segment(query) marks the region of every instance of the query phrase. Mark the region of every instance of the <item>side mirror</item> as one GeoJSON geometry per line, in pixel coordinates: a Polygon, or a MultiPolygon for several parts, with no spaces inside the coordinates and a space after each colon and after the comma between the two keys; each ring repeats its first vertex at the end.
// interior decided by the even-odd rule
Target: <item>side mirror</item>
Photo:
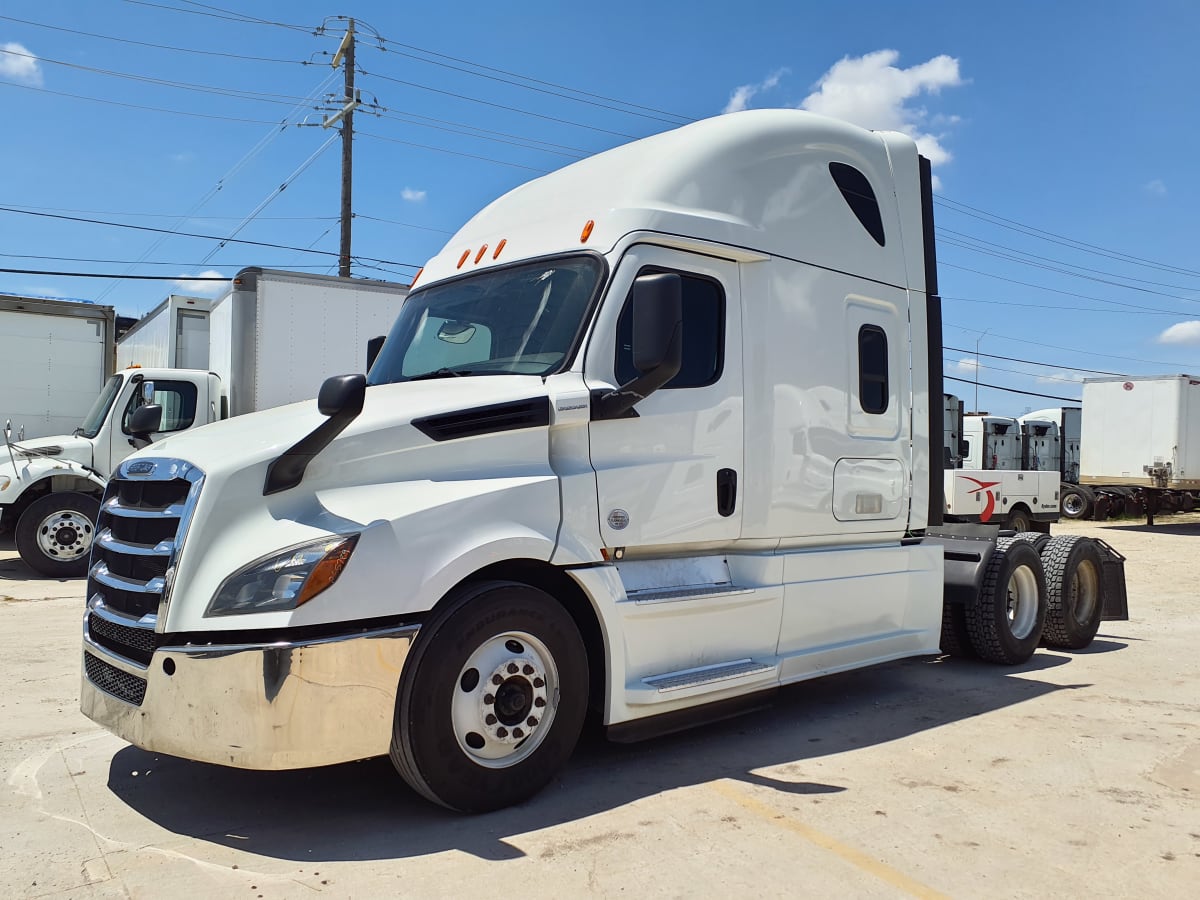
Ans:
{"type": "Polygon", "coordinates": [[[367,345],[366,372],[369,372],[382,349],[385,340],[385,336],[377,336],[368,340],[367,345]]]}
{"type": "Polygon", "coordinates": [[[357,416],[363,408],[366,384],[365,375],[354,374],[328,377],[323,383],[318,396],[318,408],[321,414],[330,417],[343,413],[351,414],[351,418],[357,416]]]}
{"type": "Polygon", "coordinates": [[[143,402],[146,404],[150,404],[153,402],[155,394],[155,383],[152,381],[143,381],[141,387],[141,391],[143,402]]]}
{"type": "Polygon", "coordinates": [[[159,404],[148,403],[135,410],[130,417],[129,426],[130,433],[134,439],[149,442],[150,435],[160,430],[163,410],[159,404]]]}
{"type": "Polygon", "coordinates": [[[632,350],[634,366],[641,374],[615,390],[601,393],[593,401],[593,417],[597,419],[619,418],[626,415],[638,403],[670,381],[680,370],[682,363],[682,280],[677,274],[660,273],[636,277],[632,290],[633,320],[632,350]]]}
{"type": "Polygon", "coordinates": [[[968,441],[964,440],[960,440],[959,445],[959,456],[966,457],[970,452],[970,445],[968,441]]]}

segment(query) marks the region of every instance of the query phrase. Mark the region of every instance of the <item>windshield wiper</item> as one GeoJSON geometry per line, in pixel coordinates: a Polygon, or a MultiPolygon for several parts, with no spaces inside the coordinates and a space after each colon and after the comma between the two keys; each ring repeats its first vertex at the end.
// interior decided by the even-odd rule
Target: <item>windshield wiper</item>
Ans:
{"type": "Polygon", "coordinates": [[[446,368],[439,368],[439,369],[413,376],[405,380],[409,381],[428,380],[451,377],[460,377],[472,374],[471,370],[446,368]]]}

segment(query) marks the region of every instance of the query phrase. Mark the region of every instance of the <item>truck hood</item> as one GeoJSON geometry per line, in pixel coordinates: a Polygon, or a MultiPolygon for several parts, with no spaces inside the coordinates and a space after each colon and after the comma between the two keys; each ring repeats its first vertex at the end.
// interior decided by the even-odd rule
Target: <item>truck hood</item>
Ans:
{"type": "MultiPolygon", "coordinates": [[[[389,455],[435,443],[411,424],[414,420],[508,402],[548,397],[541,377],[504,375],[466,377],[385,385],[368,387],[362,413],[310,465],[304,482],[318,481],[335,467],[368,463],[385,445],[389,455]]],[[[264,467],[325,421],[314,399],[235,418],[159,440],[130,457],[175,457],[196,465],[212,480],[254,467],[264,467]]],[[[338,477],[338,484],[353,483],[358,480],[343,470],[338,477]]]]}
{"type": "Polygon", "coordinates": [[[19,471],[33,461],[41,459],[51,459],[76,463],[88,467],[93,466],[93,443],[85,437],[60,435],[22,441],[13,445],[11,460],[9,454],[9,449],[0,442],[0,466],[11,470],[14,460],[19,471]]]}

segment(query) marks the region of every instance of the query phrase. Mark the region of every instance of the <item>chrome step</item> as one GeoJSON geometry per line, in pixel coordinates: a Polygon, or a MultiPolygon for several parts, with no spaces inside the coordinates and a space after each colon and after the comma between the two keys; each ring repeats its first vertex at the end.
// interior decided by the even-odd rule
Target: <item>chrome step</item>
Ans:
{"type": "Polygon", "coordinates": [[[655,689],[659,694],[669,693],[695,687],[705,686],[739,678],[766,673],[775,670],[774,665],[747,658],[729,662],[710,665],[682,671],[664,674],[643,679],[642,684],[649,688],[655,689]]]}
{"type": "Polygon", "coordinates": [[[639,605],[676,602],[693,599],[743,595],[753,593],[754,589],[725,584],[627,591],[627,597],[639,605]]]}

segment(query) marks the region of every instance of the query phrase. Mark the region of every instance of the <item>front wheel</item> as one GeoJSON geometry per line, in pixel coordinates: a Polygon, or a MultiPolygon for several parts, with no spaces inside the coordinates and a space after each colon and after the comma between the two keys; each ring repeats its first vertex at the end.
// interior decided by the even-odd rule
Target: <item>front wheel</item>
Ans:
{"type": "Polygon", "coordinates": [[[16,547],[22,560],[40,574],[55,578],[71,578],[86,575],[100,502],[95,497],[76,492],[49,493],[35,501],[23,512],[17,524],[15,534],[16,547]]]}
{"type": "Polygon", "coordinates": [[[478,813],[511,805],[534,795],[563,767],[573,750],[581,730],[587,706],[589,676],[586,650],[572,617],[553,597],[535,588],[514,582],[485,582],[461,587],[422,629],[416,646],[405,665],[398,695],[391,750],[392,761],[407,783],[426,798],[455,810],[478,813]]]}

